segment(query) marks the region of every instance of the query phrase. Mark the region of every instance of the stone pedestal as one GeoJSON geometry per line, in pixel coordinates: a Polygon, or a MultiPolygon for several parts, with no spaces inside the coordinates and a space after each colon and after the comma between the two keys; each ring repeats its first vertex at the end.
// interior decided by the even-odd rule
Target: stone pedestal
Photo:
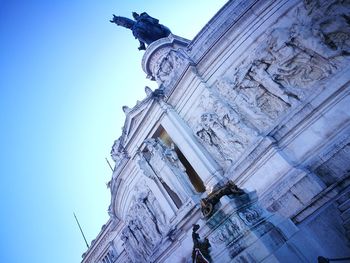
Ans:
{"type": "Polygon", "coordinates": [[[221,200],[221,207],[208,219],[203,219],[199,233],[202,238],[207,237],[211,245],[211,256],[214,262],[307,262],[304,258],[293,245],[288,243],[289,239],[298,232],[298,228],[289,220],[283,218],[275,214],[270,213],[261,207],[255,192],[250,193],[233,199],[224,196],[221,200]]]}

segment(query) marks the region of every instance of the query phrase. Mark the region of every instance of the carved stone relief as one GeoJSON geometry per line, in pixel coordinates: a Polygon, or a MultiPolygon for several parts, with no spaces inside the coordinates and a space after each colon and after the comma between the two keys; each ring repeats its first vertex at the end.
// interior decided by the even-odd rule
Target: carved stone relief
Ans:
{"type": "Polygon", "coordinates": [[[170,50],[167,55],[162,58],[160,62],[155,68],[155,76],[156,80],[159,84],[164,83],[162,84],[166,84],[170,82],[173,76],[174,71],[180,67],[180,66],[187,58],[184,53],[179,50],[170,50]]]}
{"type": "Polygon", "coordinates": [[[191,183],[186,172],[185,168],[179,159],[173,147],[169,147],[162,142],[161,139],[149,138],[144,141],[146,146],[147,152],[145,153],[146,157],[140,156],[139,164],[145,175],[153,180],[159,179],[161,183],[166,183],[168,187],[177,194],[183,204],[190,196],[196,193],[194,188],[191,183]]]}
{"type": "Polygon", "coordinates": [[[133,262],[142,262],[143,258],[143,254],[141,250],[138,247],[139,243],[134,235],[131,231],[129,227],[127,226],[122,230],[121,239],[124,244],[124,248],[129,257],[132,261],[133,262]]]}
{"type": "MultiPolygon", "coordinates": [[[[219,81],[215,87],[228,101],[228,102],[242,117],[246,123],[250,122],[257,130],[261,131],[268,127],[274,119],[278,117],[279,113],[283,112],[287,108],[288,104],[274,94],[268,91],[262,83],[252,77],[257,75],[252,66],[241,78],[243,79],[240,82],[238,77],[233,81],[229,81],[224,79],[219,81]]],[[[242,73],[236,72],[237,75],[242,73]]]]}
{"type": "Polygon", "coordinates": [[[238,110],[246,118],[252,121],[259,130],[263,130],[270,126],[272,122],[290,107],[305,97],[307,88],[316,82],[325,78],[331,73],[334,67],[330,62],[314,52],[298,45],[295,39],[291,37],[291,31],[281,28],[272,30],[268,35],[268,39],[263,41],[265,45],[262,44],[255,52],[257,56],[248,64],[245,60],[239,69],[234,71],[232,80],[221,79],[214,88],[222,95],[227,98],[232,107],[238,110]]]}
{"type": "Polygon", "coordinates": [[[168,226],[166,217],[159,203],[149,188],[144,189],[146,190],[140,191],[138,198],[138,203],[142,204],[144,208],[146,208],[147,211],[149,215],[153,220],[155,222],[157,222],[156,226],[157,232],[164,234],[168,229],[168,226]]]}
{"type": "Polygon", "coordinates": [[[326,46],[330,49],[337,49],[343,55],[347,55],[350,36],[348,38],[350,19],[345,11],[350,5],[339,1],[332,1],[328,3],[321,1],[305,1],[305,8],[300,6],[292,10],[287,14],[288,18],[283,17],[277,21],[276,26],[261,36],[252,47],[252,51],[235,69],[230,70],[202,95],[199,107],[201,112],[189,122],[197,123],[197,127],[191,124],[196,134],[207,149],[222,166],[226,168],[237,160],[252,141],[260,134],[266,131],[285,113],[292,107],[304,100],[312,91],[314,93],[325,87],[319,84],[337,69],[337,63],[333,56],[325,56],[322,46],[326,46]],[[322,44],[320,40],[320,33],[327,44],[322,44]],[[328,19],[322,17],[323,11],[328,19]],[[334,23],[330,18],[340,21],[334,23]],[[336,25],[333,29],[331,25],[336,25]]]}
{"type": "Polygon", "coordinates": [[[333,53],[327,52],[327,53],[333,56],[349,56],[350,54],[350,1],[346,0],[345,1],[337,0],[326,1],[318,0],[311,1],[309,0],[304,0],[304,6],[311,20],[311,26],[313,35],[321,40],[321,42],[333,53]]]}
{"type": "Polygon", "coordinates": [[[243,210],[238,213],[239,216],[247,226],[250,226],[254,225],[260,221],[263,220],[263,210],[259,207],[250,207],[243,210]]]}
{"type": "Polygon", "coordinates": [[[199,106],[201,113],[198,119],[189,122],[198,124],[194,127],[195,133],[207,149],[213,156],[223,167],[227,167],[238,159],[244,150],[252,141],[258,132],[254,126],[250,122],[246,120],[222,98],[212,90],[208,89],[208,94],[203,94],[200,100],[199,106]]]}
{"type": "Polygon", "coordinates": [[[264,54],[260,59],[266,66],[264,70],[264,74],[280,86],[284,93],[291,98],[299,100],[305,97],[308,89],[316,82],[324,79],[330,75],[334,71],[335,67],[330,61],[314,51],[303,46],[299,40],[293,36],[293,27],[289,28],[279,28],[272,30],[267,40],[267,46],[265,52],[257,51],[264,54]]]}
{"type": "Polygon", "coordinates": [[[157,176],[155,172],[151,167],[147,161],[141,153],[138,153],[139,158],[138,163],[139,166],[143,172],[144,175],[150,179],[155,181],[157,180],[157,176]]]}
{"type": "Polygon", "coordinates": [[[167,221],[165,215],[153,194],[148,188],[144,188],[144,190],[136,194],[134,203],[130,208],[128,212],[128,217],[126,221],[126,225],[122,232],[121,239],[123,242],[126,251],[133,262],[144,262],[152,256],[157,245],[161,242],[167,231],[167,221]]]}
{"type": "Polygon", "coordinates": [[[121,143],[121,137],[114,142],[114,143],[112,147],[111,153],[110,153],[113,160],[115,161],[116,165],[118,165],[118,164],[121,160],[122,159],[127,156],[126,150],[125,149],[121,143]]]}
{"type": "Polygon", "coordinates": [[[211,237],[210,241],[214,244],[218,245],[227,244],[238,237],[243,234],[242,230],[243,232],[244,227],[239,219],[235,217],[231,217],[221,226],[215,232],[211,237]]]}
{"type": "Polygon", "coordinates": [[[227,161],[232,162],[237,159],[239,155],[243,152],[244,146],[241,139],[238,135],[234,134],[226,127],[224,125],[222,120],[220,120],[217,114],[212,112],[210,113],[205,113],[201,115],[200,122],[196,133],[198,137],[216,153],[218,153],[223,160],[227,161]]]}
{"type": "Polygon", "coordinates": [[[249,122],[258,130],[262,132],[269,128],[273,122],[291,107],[297,104],[312,92],[316,92],[322,88],[318,83],[332,74],[337,68],[336,54],[331,55],[324,50],[326,45],[329,49],[338,50],[338,54],[348,55],[350,39],[350,19],[348,13],[350,4],[343,1],[305,1],[305,7],[295,8],[277,22],[275,27],[263,34],[256,42],[246,58],[234,69],[230,70],[216,82],[213,88],[218,93],[222,100],[227,102],[234,111],[238,114],[249,128],[249,122]],[[326,13],[326,18],[321,14],[326,13]],[[319,38],[322,37],[325,44],[319,38]]]}

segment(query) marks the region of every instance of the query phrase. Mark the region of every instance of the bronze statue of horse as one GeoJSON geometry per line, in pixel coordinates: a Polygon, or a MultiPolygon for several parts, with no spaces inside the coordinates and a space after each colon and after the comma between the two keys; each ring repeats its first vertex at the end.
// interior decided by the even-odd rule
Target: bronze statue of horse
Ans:
{"type": "Polygon", "coordinates": [[[140,14],[140,15],[134,12],[133,13],[134,20],[125,17],[117,16],[113,15],[113,20],[110,20],[110,22],[129,29],[131,30],[135,38],[139,40],[140,43],[139,50],[145,50],[146,48],[145,44],[149,45],[153,42],[161,38],[167,37],[171,32],[168,28],[161,24],[160,25],[158,20],[150,16],[145,12],[140,14]]]}

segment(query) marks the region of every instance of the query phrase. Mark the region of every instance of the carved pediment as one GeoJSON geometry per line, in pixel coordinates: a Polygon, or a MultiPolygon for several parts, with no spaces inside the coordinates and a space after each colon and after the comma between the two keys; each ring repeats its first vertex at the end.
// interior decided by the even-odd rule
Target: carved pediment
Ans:
{"type": "Polygon", "coordinates": [[[137,103],[133,108],[124,113],[126,114],[126,118],[122,130],[122,135],[121,139],[124,146],[128,140],[130,137],[138,128],[140,124],[145,118],[146,117],[149,110],[154,101],[152,93],[152,94],[148,95],[143,101],[137,103]]]}
{"type": "Polygon", "coordinates": [[[125,130],[127,135],[128,134],[129,134],[139,125],[145,114],[145,110],[144,109],[140,109],[129,117],[128,121],[126,123],[127,125],[125,130]]]}

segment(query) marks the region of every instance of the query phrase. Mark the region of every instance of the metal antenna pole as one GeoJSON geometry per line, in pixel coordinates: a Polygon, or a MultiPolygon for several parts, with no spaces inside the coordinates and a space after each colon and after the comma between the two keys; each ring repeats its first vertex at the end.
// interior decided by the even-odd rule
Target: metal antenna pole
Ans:
{"type": "Polygon", "coordinates": [[[87,247],[88,249],[89,247],[89,246],[86,239],[82,229],[76,216],[74,212],[73,211],[74,216],[79,228],[84,239],[85,243],[87,247]]]}
{"type": "Polygon", "coordinates": [[[110,163],[106,157],[105,159],[109,166],[112,172],[113,172],[113,169],[110,163]]]}

